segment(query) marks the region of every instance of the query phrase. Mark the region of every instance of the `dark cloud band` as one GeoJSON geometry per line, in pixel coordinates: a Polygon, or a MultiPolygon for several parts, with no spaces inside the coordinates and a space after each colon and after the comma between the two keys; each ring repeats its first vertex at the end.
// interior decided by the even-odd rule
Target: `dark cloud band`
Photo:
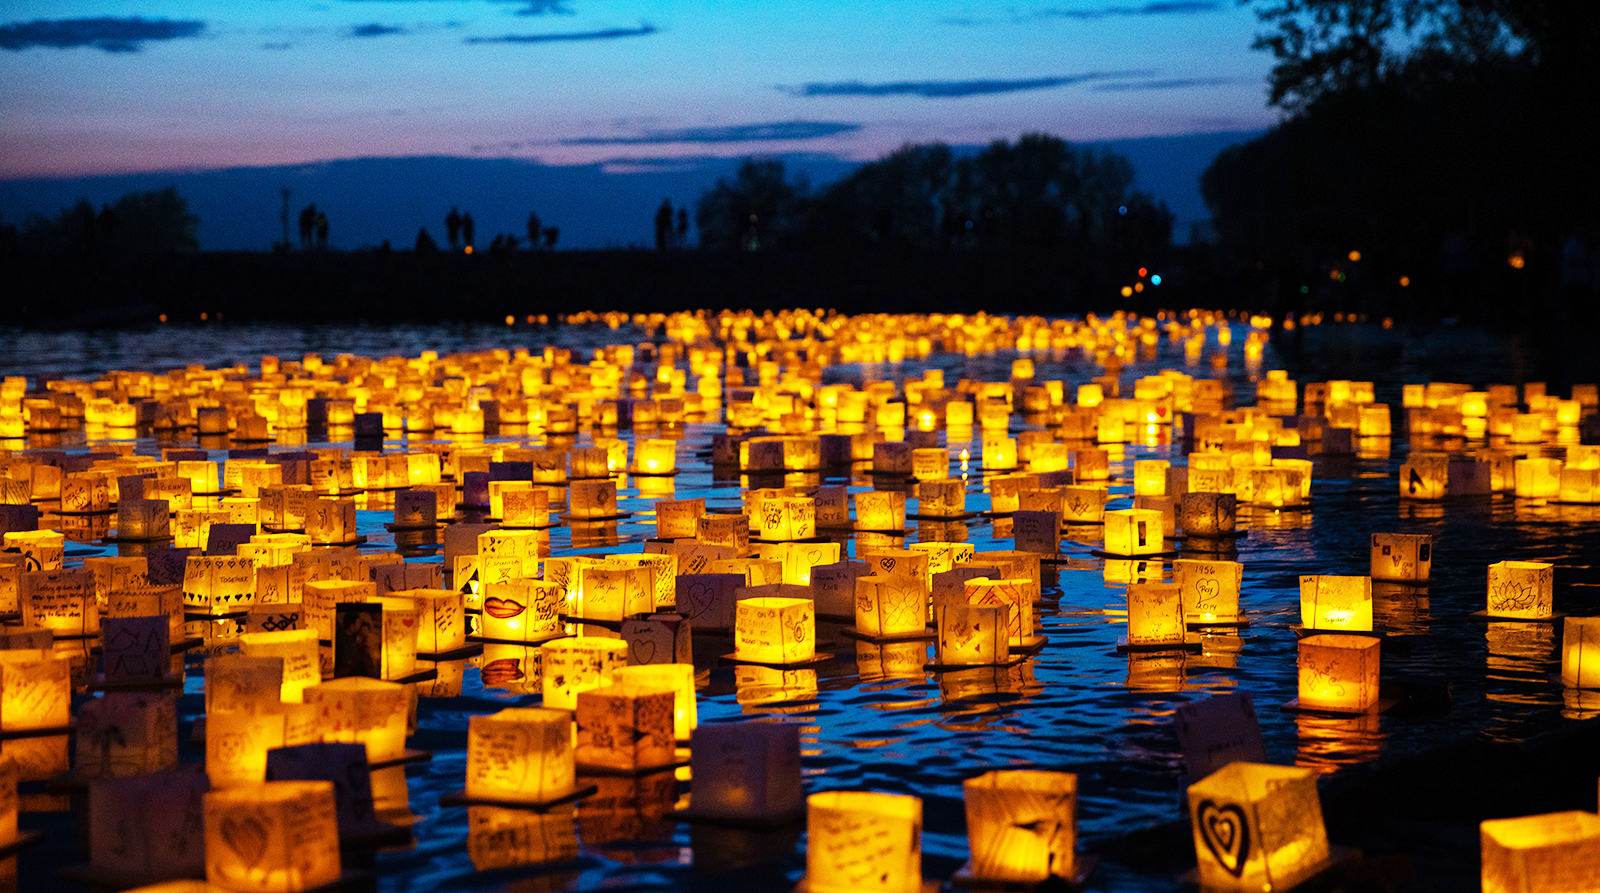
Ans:
{"type": "Polygon", "coordinates": [[[1216,0],[1165,0],[1165,2],[1152,2],[1137,6],[1107,6],[1088,8],[1056,8],[1040,10],[1032,14],[1031,18],[1057,18],[1079,20],[1094,20],[1111,18],[1174,15],[1185,15],[1215,11],[1224,5],[1216,0]]]}
{"type": "Polygon", "coordinates": [[[862,127],[856,123],[808,121],[787,121],[725,126],[650,131],[630,136],[586,137],[563,140],[559,144],[571,146],[625,145],[646,145],[684,143],[707,144],[811,140],[857,131],[862,127]]]}
{"type": "Polygon", "coordinates": [[[647,24],[636,28],[624,28],[608,29],[586,32],[569,32],[517,35],[505,35],[490,37],[469,37],[464,39],[464,43],[473,44],[535,44],[556,42],[593,41],[645,36],[657,33],[659,29],[647,24]]]}
{"type": "Polygon", "coordinates": [[[1147,75],[1152,72],[1142,71],[1096,72],[1077,75],[1006,80],[996,79],[954,81],[922,81],[867,83],[857,81],[807,84],[792,88],[780,88],[793,95],[805,97],[834,96],[858,96],[875,97],[908,95],[929,98],[956,98],[1055,88],[1082,83],[1147,75]]]}
{"type": "Polygon", "coordinates": [[[350,29],[349,36],[359,38],[369,38],[406,34],[406,28],[373,23],[354,27],[350,29]]]}
{"type": "Polygon", "coordinates": [[[1225,85],[1254,82],[1254,79],[1238,78],[1213,77],[1211,78],[1181,78],[1137,81],[1115,82],[1096,85],[1093,89],[1097,91],[1151,91],[1225,85]]]}
{"type": "Polygon", "coordinates": [[[139,18],[82,18],[76,19],[38,20],[0,25],[0,49],[18,51],[33,47],[60,49],[91,47],[114,53],[128,53],[140,51],[144,42],[198,37],[206,29],[203,21],[156,20],[139,18]]]}

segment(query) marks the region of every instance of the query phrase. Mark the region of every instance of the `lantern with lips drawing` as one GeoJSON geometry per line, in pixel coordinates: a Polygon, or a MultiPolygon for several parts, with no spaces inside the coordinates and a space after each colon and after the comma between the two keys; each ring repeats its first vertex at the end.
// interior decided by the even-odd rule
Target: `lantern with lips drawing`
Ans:
{"type": "Polygon", "coordinates": [[[514,642],[535,641],[559,634],[561,630],[560,614],[566,607],[565,587],[557,583],[547,583],[536,580],[515,580],[510,582],[486,584],[482,609],[479,634],[485,638],[514,642]]]}
{"type": "Polygon", "coordinates": [[[1327,862],[1329,849],[1313,770],[1236,761],[1190,786],[1187,794],[1194,843],[1202,889],[1251,893],[1287,889],[1311,876],[1327,862]]]}

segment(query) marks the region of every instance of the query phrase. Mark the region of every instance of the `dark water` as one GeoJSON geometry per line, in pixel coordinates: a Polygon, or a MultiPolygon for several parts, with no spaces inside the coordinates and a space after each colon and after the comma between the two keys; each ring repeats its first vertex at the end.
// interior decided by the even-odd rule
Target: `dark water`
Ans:
{"type": "MultiPolygon", "coordinates": [[[[819,623],[819,649],[836,655],[813,672],[741,686],[730,669],[715,669],[699,703],[701,723],[763,718],[802,726],[807,790],[862,789],[916,794],[925,801],[924,874],[944,879],[967,857],[960,782],[990,769],[1032,766],[1079,774],[1081,850],[1093,853],[1097,842],[1176,818],[1182,767],[1171,720],[1178,705],[1213,693],[1247,691],[1255,699],[1270,761],[1329,770],[1421,751],[1470,735],[1514,741],[1597,713],[1550,677],[1558,671],[1559,626],[1485,623],[1469,615],[1483,607],[1487,564],[1512,559],[1554,563],[1557,611],[1592,615],[1600,605],[1600,507],[1534,504],[1509,498],[1424,504],[1399,500],[1396,475],[1410,447],[1403,435],[1365,444],[1358,457],[1317,458],[1309,511],[1240,511],[1243,608],[1252,624],[1233,635],[1207,635],[1201,655],[1119,655],[1127,565],[1096,557],[1092,532],[1062,545],[1070,562],[1046,577],[1045,650],[1013,670],[931,674],[891,646],[888,654],[838,635],[839,624],[819,623]],[[1431,533],[1436,548],[1430,587],[1380,596],[1376,623],[1390,635],[1382,654],[1382,676],[1438,675],[1453,683],[1454,708],[1445,715],[1320,719],[1277,709],[1295,696],[1300,574],[1366,574],[1371,532],[1431,533]]],[[[581,861],[553,873],[541,868],[476,872],[467,853],[467,811],[438,807],[438,797],[463,785],[465,728],[470,715],[537,703],[538,697],[485,685],[469,664],[459,697],[423,697],[415,746],[434,750],[433,762],[406,769],[410,808],[418,817],[414,848],[378,854],[374,867],[381,890],[784,889],[804,870],[796,835],[729,834],[655,818],[677,789],[654,792],[665,800],[613,810],[578,807],[581,861]]],[[[100,371],[255,361],[262,353],[392,354],[641,340],[638,331],[593,326],[558,330],[209,328],[45,335],[0,333],[0,368],[7,374],[92,376],[100,371]]],[[[1226,376],[1244,406],[1253,403],[1254,379],[1263,369],[1285,368],[1302,383],[1333,378],[1374,379],[1379,401],[1400,406],[1400,384],[1432,380],[1484,385],[1515,381],[1530,363],[1513,344],[1485,335],[1447,330],[1420,336],[1361,325],[1328,325],[1308,331],[1297,350],[1274,344],[1259,370],[1244,366],[1238,337],[1226,372],[1190,365],[1165,342],[1157,359],[1124,366],[1123,386],[1160,368],[1181,368],[1198,377],[1226,376]]],[[[681,429],[680,469],[668,493],[641,494],[637,478],[619,483],[620,507],[636,514],[597,537],[574,542],[570,527],[551,530],[550,552],[635,551],[652,530],[653,499],[706,497],[713,508],[737,506],[739,480],[717,480],[700,454],[720,425],[690,424],[681,429]]],[[[828,381],[918,377],[926,365],[945,369],[947,379],[1005,380],[1015,353],[976,357],[936,356],[925,363],[831,368],[828,381]]],[[[86,860],[65,813],[25,815],[23,825],[49,830],[51,843],[21,857],[24,890],[62,863],[86,860]]],[[[1112,454],[1112,508],[1128,506],[1135,458],[1185,459],[1165,430],[1112,454]]],[[[1173,876],[1102,862],[1091,890],[1166,890],[1173,876]]],[[[930,535],[967,540],[980,551],[1012,547],[980,516],[951,529],[908,530],[905,543],[930,535]]],[[[1035,354],[1038,378],[1084,383],[1100,371],[1090,362],[1035,354]]],[[[379,495],[358,516],[371,551],[393,547],[379,495]]],[[[987,508],[975,441],[948,444],[953,457],[970,449],[968,509],[987,508]]],[[[712,667],[723,642],[699,637],[695,662],[712,667]]],[[[69,543],[69,557],[114,553],[114,546],[69,543]]],[[[198,678],[189,679],[185,717],[200,713],[198,678]]],[[[33,445],[86,447],[81,435],[33,445]]],[[[162,444],[141,437],[137,451],[154,454],[162,444]]],[[[491,442],[533,440],[519,432],[488,438],[491,442]]],[[[856,478],[851,491],[872,489],[870,478],[856,478]]]]}

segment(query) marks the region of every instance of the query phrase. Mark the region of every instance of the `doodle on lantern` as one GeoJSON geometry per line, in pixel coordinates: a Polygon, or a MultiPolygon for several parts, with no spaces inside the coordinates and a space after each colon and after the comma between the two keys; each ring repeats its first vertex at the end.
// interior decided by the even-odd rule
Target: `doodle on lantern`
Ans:
{"type": "Polygon", "coordinates": [[[525,679],[521,664],[521,660],[517,658],[501,658],[487,663],[480,669],[480,675],[485,686],[499,686],[525,679]]]}
{"type": "Polygon", "coordinates": [[[1540,590],[1531,582],[1507,581],[1490,590],[1489,608],[1492,612],[1515,611],[1526,611],[1536,607],[1539,602],[1540,590]]]}
{"type": "Polygon", "coordinates": [[[1220,588],[1218,581],[1214,579],[1199,579],[1194,586],[1198,599],[1196,608],[1205,613],[1211,613],[1216,606],[1220,588]]]}
{"type": "Polygon", "coordinates": [[[1249,830],[1244,811],[1240,806],[1233,804],[1220,806],[1208,799],[1201,802],[1197,819],[1203,840],[1216,861],[1234,877],[1241,877],[1249,858],[1249,830]]]}
{"type": "Polygon", "coordinates": [[[795,643],[802,643],[807,639],[810,617],[803,612],[793,612],[784,623],[789,629],[790,636],[795,643]]]}

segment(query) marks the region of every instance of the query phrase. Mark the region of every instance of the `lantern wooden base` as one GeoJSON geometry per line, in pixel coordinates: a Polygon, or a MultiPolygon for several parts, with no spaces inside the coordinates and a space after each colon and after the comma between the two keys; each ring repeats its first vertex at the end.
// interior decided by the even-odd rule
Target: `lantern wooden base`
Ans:
{"type": "Polygon", "coordinates": [[[462,647],[441,652],[425,652],[419,651],[416,656],[419,661],[440,662],[465,659],[482,655],[484,649],[482,642],[472,641],[462,647]]]}
{"type": "Polygon", "coordinates": [[[40,832],[23,830],[19,830],[16,839],[10,843],[0,846],[0,860],[9,857],[21,851],[42,843],[45,839],[45,835],[40,832]]]}
{"type": "Polygon", "coordinates": [[[736,653],[722,655],[721,660],[725,663],[737,665],[741,664],[759,666],[777,669],[793,669],[813,666],[824,663],[834,658],[834,653],[816,652],[813,657],[799,661],[784,663],[767,662],[748,659],[740,656],[736,653]]]}
{"type": "Polygon", "coordinates": [[[1473,612],[1468,616],[1481,620],[1492,622],[1543,623],[1554,623],[1558,622],[1567,616],[1565,612],[1555,612],[1545,617],[1534,618],[1491,614],[1485,610],[1473,612]]]}
{"type": "Polygon", "coordinates": [[[87,686],[87,692],[120,692],[177,690],[184,688],[185,676],[170,674],[161,677],[120,679],[107,681],[102,674],[94,674],[87,686]]]}
{"type": "MultiPolygon", "coordinates": [[[[937,893],[943,887],[943,881],[923,879],[920,883],[920,893],[937,893]]],[[[803,878],[792,888],[791,893],[812,893],[812,889],[807,879],[803,878]]]]}
{"type": "Polygon", "coordinates": [[[754,543],[775,544],[810,544],[834,542],[834,537],[822,535],[801,538],[785,539],[778,539],[757,537],[753,528],[748,542],[754,543]]]}
{"type": "Polygon", "coordinates": [[[905,527],[895,528],[883,528],[872,526],[863,526],[862,522],[857,521],[853,521],[851,529],[857,532],[878,533],[899,536],[904,536],[907,531],[905,527]]]}
{"type": "Polygon", "coordinates": [[[464,789],[440,796],[439,805],[443,807],[490,806],[539,812],[544,812],[558,806],[579,801],[595,794],[599,789],[597,785],[579,785],[555,797],[537,801],[504,800],[493,798],[469,797],[464,789]]]}
{"type": "Polygon", "coordinates": [[[562,624],[581,624],[599,627],[615,632],[620,633],[623,621],[619,619],[585,618],[581,616],[561,613],[557,615],[562,624]]]}
{"type": "Polygon", "coordinates": [[[162,543],[175,539],[171,534],[151,537],[140,537],[124,536],[119,533],[118,535],[107,535],[98,541],[104,544],[139,544],[162,543]]]}
{"type": "MultiPolygon", "coordinates": [[[[468,648],[477,647],[480,654],[483,644],[538,645],[552,640],[571,637],[570,633],[562,631],[535,636],[526,639],[514,640],[493,638],[473,634],[465,637],[469,643],[468,648]]],[[[571,622],[592,623],[603,626],[600,622],[579,620],[575,619],[571,622]]],[[[418,660],[425,659],[419,653],[418,660]]],[[[620,630],[620,622],[616,628],[620,630]]]]}
{"type": "Polygon", "coordinates": [[[637,477],[660,478],[672,478],[678,476],[681,472],[676,470],[665,472],[654,472],[628,468],[625,473],[630,476],[637,477]]]}
{"type": "Polygon", "coordinates": [[[438,520],[431,523],[407,523],[385,522],[383,527],[390,532],[403,531],[432,530],[441,529],[451,521],[438,520]]]}
{"type": "Polygon", "coordinates": [[[666,817],[678,822],[692,824],[701,824],[768,831],[800,824],[805,820],[806,811],[803,806],[791,811],[767,817],[735,817],[719,814],[710,815],[695,811],[693,804],[693,796],[691,792],[689,806],[669,812],[666,817]]]}
{"type": "Polygon", "coordinates": [[[1360,709],[1345,709],[1318,707],[1319,708],[1302,707],[1298,697],[1281,705],[1280,710],[1284,712],[1304,714],[1314,716],[1320,715],[1327,716],[1352,716],[1375,715],[1386,712],[1395,706],[1400,700],[1396,698],[1380,698],[1370,706],[1360,709]]]}
{"type": "Polygon", "coordinates": [[[1294,624],[1289,627],[1299,639],[1317,635],[1347,635],[1383,639],[1392,635],[1381,630],[1357,630],[1309,628],[1299,624],[1294,624]]]}
{"type": "Polygon", "coordinates": [[[619,777],[636,778],[676,769],[690,764],[690,752],[687,746],[674,747],[674,755],[671,761],[652,765],[627,768],[581,762],[575,762],[576,774],[580,776],[619,777]]]}
{"type": "Polygon", "coordinates": [[[1006,659],[990,663],[973,663],[951,664],[932,662],[923,665],[923,670],[939,673],[981,668],[1007,668],[1017,666],[1026,661],[1032,655],[1026,654],[1010,654],[1006,659]]]}
{"type": "Polygon", "coordinates": [[[1021,637],[1020,641],[1012,642],[1009,647],[1010,653],[1014,655],[1032,655],[1041,651],[1048,642],[1048,637],[1041,635],[1021,637]]]}
{"type": "MultiPolygon", "coordinates": [[[[90,865],[65,866],[57,870],[56,876],[62,879],[81,884],[97,890],[125,890],[191,878],[175,878],[168,876],[126,873],[94,868],[90,865]]],[[[306,888],[300,893],[334,893],[338,891],[365,889],[373,883],[372,873],[357,869],[345,869],[338,879],[327,884],[306,888]]],[[[204,878],[192,878],[202,883],[204,878]]],[[[341,839],[341,849],[345,845],[341,839]]],[[[218,890],[223,888],[209,887],[218,890]]]]}
{"type": "Polygon", "coordinates": [[[436,680],[438,675],[438,668],[426,668],[407,674],[395,677],[384,677],[382,681],[400,684],[411,684],[436,680]]]}
{"type": "MultiPolygon", "coordinates": [[[[52,513],[58,515],[78,517],[109,515],[113,515],[117,513],[117,508],[113,506],[105,509],[87,510],[71,510],[58,508],[52,513]]],[[[54,502],[55,500],[47,500],[54,502]]]]}
{"type": "Polygon", "coordinates": [[[633,512],[623,511],[618,512],[608,515],[580,517],[572,515],[568,512],[559,513],[558,517],[564,520],[576,522],[596,522],[620,520],[629,518],[633,516],[633,512]]]}
{"type": "Polygon", "coordinates": [[[1175,558],[1180,556],[1182,552],[1175,541],[1167,540],[1164,545],[1169,543],[1174,547],[1153,552],[1148,552],[1137,554],[1121,554],[1108,552],[1100,549],[1089,549],[1091,555],[1098,558],[1120,560],[1138,560],[1160,558],[1175,558]]]}
{"type": "Polygon", "coordinates": [[[305,534],[305,528],[303,525],[295,527],[282,527],[265,524],[261,524],[261,529],[263,533],[292,533],[305,534]]]}
{"type": "Polygon", "coordinates": [[[1009,893],[1030,893],[1049,883],[1049,890],[1075,890],[1084,886],[1098,863],[1098,858],[1078,854],[1074,859],[1074,874],[1070,877],[1053,876],[1043,881],[1027,881],[985,878],[972,874],[972,864],[970,860],[962,865],[950,879],[951,885],[958,888],[982,891],[1005,891],[1009,893]]]}
{"type": "Polygon", "coordinates": [[[1125,637],[1119,639],[1115,649],[1118,654],[1136,653],[1179,652],[1192,653],[1202,653],[1202,647],[1201,636],[1186,634],[1182,642],[1145,644],[1129,644],[1125,637]]]}
{"type": "MultiPolygon", "coordinates": [[[[963,513],[947,515],[919,513],[907,513],[907,520],[941,521],[964,521],[979,517],[982,513],[969,511],[963,513]]],[[[1005,513],[1007,517],[1011,513],[1005,513]]]]}
{"type": "Polygon", "coordinates": [[[75,718],[64,725],[31,729],[0,730],[0,741],[4,741],[44,737],[51,737],[70,734],[76,730],[77,722],[75,718]]]}
{"type": "MultiPolygon", "coordinates": [[[[1320,864],[1309,869],[1299,882],[1291,886],[1275,889],[1275,893],[1293,893],[1300,890],[1311,891],[1330,889],[1335,885],[1329,883],[1333,874],[1362,860],[1362,851],[1356,848],[1329,843],[1329,857],[1320,864]]],[[[1185,871],[1179,878],[1179,883],[1188,889],[1199,889],[1200,881],[1198,868],[1185,871]]]]}
{"type": "Polygon", "coordinates": [[[559,521],[551,521],[541,524],[514,522],[506,522],[496,517],[487,517],[483,520],[498,523],[502,529],[511,530],[547,530],[567,526],[559,521]]]}
{"type": "Polygon", "coordinates": [[[1228,620],[1216,619],[1205,621],[1198,621],[1186,620],[1185,625],[1188,631],[1197,631],[1214,628],[1227,628],[1238,629],[1250,627],[1251,623],[1247,618],[1240,617],[1228,620]]]}
{"type": "MultiPolygon", "coordinates": [[[[368,537],[364,535],[358,535],[353,538],[346,540],[334,542],[315,542],[310,544],[313,550],[320,548],[346,547],[360,545],[364,544],[368,542],[368,537]]],[[[304,532],[303,529],[298,532],[304,532]]]]}
{"type": "Polygon", "coordinates": [[[878,644],[913,641],[931,641],[938,638],[937,629],[926,628],[922,630],[893,634],[874,634],[863,631],[856,627],[846,627],[839,630],[840,635],[850,639],[878,644]]]}
{"type": "Polygon", "coordinates": [[[400,766],[431,762],[433,758],[433,751],[406,748],[397,756],[369,762],[369,770],[373,771],[400,766]]]}

